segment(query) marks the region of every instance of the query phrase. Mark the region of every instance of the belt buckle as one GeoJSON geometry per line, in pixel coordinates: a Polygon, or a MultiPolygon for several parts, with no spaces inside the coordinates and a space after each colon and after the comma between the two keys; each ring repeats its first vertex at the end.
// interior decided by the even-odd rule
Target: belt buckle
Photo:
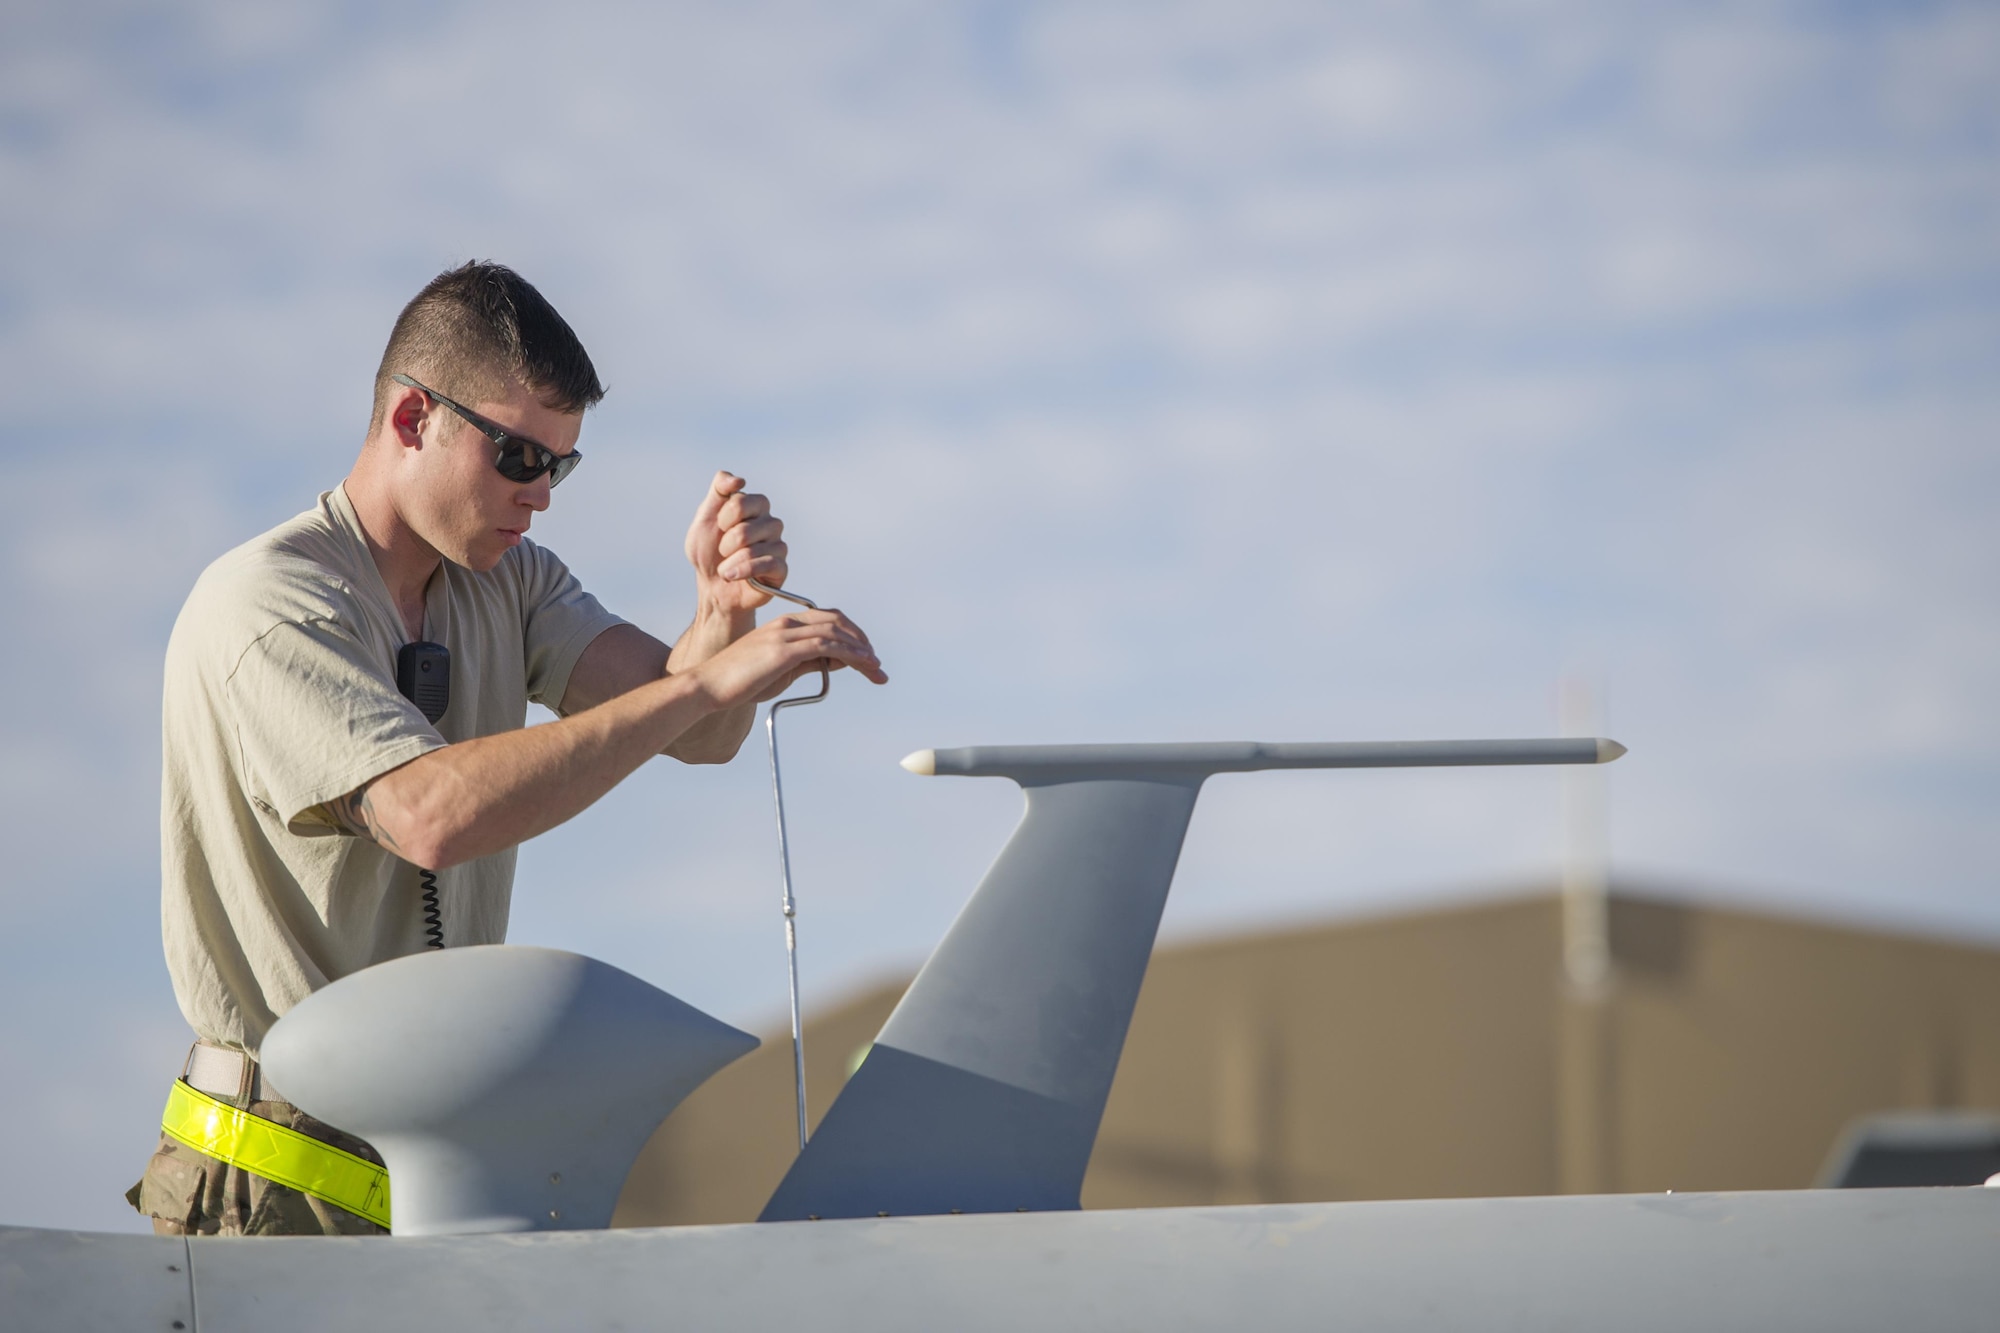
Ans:
{"type": "Polygon", "coordinates": [[[219,1056],[232,1057],[237,1063],[237,1085],[234,1095],[234,1103],[238,1109],[247,1110],[260,1081],[258,1063],[241,1050],[201,1040],[191,1045],[180,1075],[181,1079],[198,1090],[212,1096],[226,1095],[225,1090],[214,1085],[204,1086],[193,1079],[197,1055],[205,1048],[219,1056]]]}

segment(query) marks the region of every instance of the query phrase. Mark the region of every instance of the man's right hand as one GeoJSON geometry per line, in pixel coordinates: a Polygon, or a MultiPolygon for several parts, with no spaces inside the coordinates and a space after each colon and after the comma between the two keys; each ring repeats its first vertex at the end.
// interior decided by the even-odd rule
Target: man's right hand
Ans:
{"type": "Polygon", "coordinates": [[[753,704],[777,697],[799,678],[824,666],[830,669],[853,668],[875,684],[886,684],[888,679],[864,631],[837,609],[811,610],[800,609],[773,618],[749,634],[691,669],[718,710],[753,704]]]}

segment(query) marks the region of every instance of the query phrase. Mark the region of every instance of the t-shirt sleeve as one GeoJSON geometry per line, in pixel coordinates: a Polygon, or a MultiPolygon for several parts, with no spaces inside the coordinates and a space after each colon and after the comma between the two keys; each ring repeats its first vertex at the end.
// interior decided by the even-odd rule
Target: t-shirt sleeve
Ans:
{"type": "Polygon", "coordinates": [[[259,638],[239,659],[224,686],[245,792],[280,817],[291,832],[308,837],[337,832],[313,813],[316,808],[425,753],[447,743],[413,704],[401,696],[392,678],[351,633],[333,621],[280,624],[259,638]]]}
{"type": "Polygon", "coordinates": [[[558,712],[572,672],[587,646],[605,630],[627,622],[607,610],[588,592],[554,552],[526,540],[522,543],[523,599],[527,691],[530,699],[558,712]]]}

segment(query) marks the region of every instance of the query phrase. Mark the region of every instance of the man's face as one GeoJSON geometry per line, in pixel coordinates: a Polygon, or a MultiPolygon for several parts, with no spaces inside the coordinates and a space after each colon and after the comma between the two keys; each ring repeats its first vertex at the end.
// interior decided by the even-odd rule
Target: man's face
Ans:
{"type": "MultiPolygon", "coordinates": [[[[421,433],[426,446],[416,460],[415,484],[409,492],[405,519],[440,555],[458,565],[480,572],[493,568],[529,528],[533,515],[549,507],[550,485],[546,474],[526,483],[510,480],[494,468],[494,445],[482,432],[446,407],[432,401],[421,433]]],[[[527,437],[560,455],[574,450],[582,427],[581,413],[561,413],[544,406],[527,390],[512,384],[503,396],[464,403],[467,407],[511,433],[527,437]]]]}

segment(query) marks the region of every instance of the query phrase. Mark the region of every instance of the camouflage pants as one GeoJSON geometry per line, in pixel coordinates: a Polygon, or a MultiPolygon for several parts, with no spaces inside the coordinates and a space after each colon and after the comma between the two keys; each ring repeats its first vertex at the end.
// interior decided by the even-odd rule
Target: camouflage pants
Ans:
{"type": "MultiPolygon", "coordinates": [[[[152,1218],[155,1233],[165,1235],[385,1235],[386,1228],[329,1203],[205,1155],[163,1133],[143,1177],[125,1196],[139,1212],[152,1218]]],[[[324,1124],[285,1102],[255,1100],[246,1108],[253,1115],[296,1130],[380,1165],[382,1160],[367,1143],[324,1124]]]]}

